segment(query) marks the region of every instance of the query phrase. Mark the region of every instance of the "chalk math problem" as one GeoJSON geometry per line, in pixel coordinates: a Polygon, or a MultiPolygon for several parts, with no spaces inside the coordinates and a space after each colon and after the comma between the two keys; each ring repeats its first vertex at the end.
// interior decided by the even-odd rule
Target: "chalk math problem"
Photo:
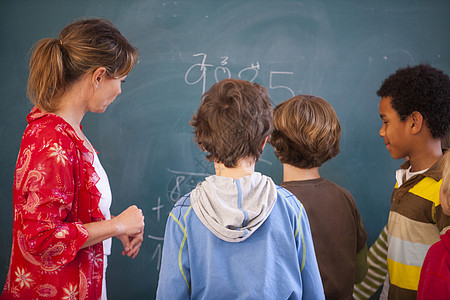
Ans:
{"type": "MultiPolygon", "coordinates": [[[[193,158],[197,162],[196,165],[204,172],[195,172],[175,170],[167,168],[167,172],[171,174],[167,187],[167,197],[170,201],[170,203],[175,204],[177,200],[195,188],[197,184],[203,181],[208,176],[213,175],[213,164],[208,162],[202,158],[203,159],[193,158]]],[[[161,262],[162,246],[165,237],[148,234],[147,237],[152,240],[157,241],[156,247],[152,254],[151,259],[152,261],[156,259],[157,263],[156,269],[159,271],[161,262]]],[[[161,197],[158,197],[158,201],[156,206],[152,207],[152,210],[156,212],[156,219],[158,223],[161,221],[160,211],[164,206],[161,202],[161,197]]],[[[167,220],[163,219],[164,223],[167,220]]]]}
{"type": "MultiPolygon", "coordinates": [[[[215,82],[219,82],[220,80],[233,77],[230,68],[227,66],[230,59],[228,56],[222,56],[221,61],[219,66],[215,66],[206,62],[207,58],[207,53],[197,53],[192,55],[195,57],[200,57],[201,62],[191,65],[186,72],[184,78],[186,84],[191,85],[202,84],[202,96],[206,90],[207,76],[208,70],[211,72],[215,82]],[[196,75],[192,75],[193,72],[196,75]],[[193,77],[198,75],[198,77],[193,77]]],[[[266,86],[269,90],[282,89],[286,90],[292,98],[295,96],[294,90],[286,85],[277,83],[281,81],[288,76],[294,75],[294,73],[289,71],[269,71],[269,82],[266,86]]],[[[256,63],[251,63],[250,66],[243,68],[237,72],[237,78],[253,82],[257,79],[261,68],[259,61],[254,62],[256,63]]]]}

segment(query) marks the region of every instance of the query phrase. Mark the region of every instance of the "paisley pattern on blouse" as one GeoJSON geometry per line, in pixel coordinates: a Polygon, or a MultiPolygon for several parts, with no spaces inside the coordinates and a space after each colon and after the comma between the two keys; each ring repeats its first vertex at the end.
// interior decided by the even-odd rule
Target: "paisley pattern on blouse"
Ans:
{"type": "Polygon", "coordinates": [[[14,182],[14,215],[12,251],[9,270],[1,299],[99,299],[101,295],[103,270],[103,252],[102,243],[81,249],[88,237],[88,232],[83,224],[104,219],[98,205],[101,195],[95,185],[99,179],[92,164],[94,156],[84,145],[71,126],[60,117],[54,114],[41,113],[36,107],[27,116],[28,124],[22,139],[21,147],[17,161],[14,182]]]}

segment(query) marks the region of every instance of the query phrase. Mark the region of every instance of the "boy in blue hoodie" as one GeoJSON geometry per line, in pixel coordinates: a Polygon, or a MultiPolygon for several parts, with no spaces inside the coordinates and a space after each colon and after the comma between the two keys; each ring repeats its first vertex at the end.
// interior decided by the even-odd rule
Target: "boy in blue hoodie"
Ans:
{"type": "Polygon", "coordinates": [[[303,206],[290,192],[278,186],[268,177],[254,171],[255,165],[262,152],[272,128],[272,110],[268,93],[262,86],[242,80],[227,79],[213,85],[210,90],[203,95],[202,102],[191,124],[195,128],[196,141],[201,149],[208,152],[207,159],[214,162],[216,175],[209,176],[190,193],[181,198],[175,205],[167,220],[157,299],[325,299],[315,254],[308,220],[303,206]]]}

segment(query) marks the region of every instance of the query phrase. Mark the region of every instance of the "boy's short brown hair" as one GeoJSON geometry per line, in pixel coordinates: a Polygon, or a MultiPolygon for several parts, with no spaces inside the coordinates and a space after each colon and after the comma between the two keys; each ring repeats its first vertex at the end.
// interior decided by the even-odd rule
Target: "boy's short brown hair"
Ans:
{"type": "Polygon", "coordinates": [[[266,137],[270,134],[272,127],[272,108],[269,95],[266,89],[258,84],[236,79],[225,79],[213,85],[202,97],[202,101],[190,124],[195,128],[195,139],[200,149],[210,153],[205,157],[210,161],[222,163],[227,167],[235,167],[240,159],[248,157],[253,157],[256,163],[262,153],[262,146],[266,137]]]}
{"type": "Polygon", "coordinates": [[[299,95],[276,106],[274,110],[274,129],[270,139],[270,143],[275,149],[275,153],[281,162],[300,168],[307,169],[318,167],[328,160],[336,156],[340,152],[339,144],[341,129],[340,123],[334,110],[328,102],[321,98],[309,95],[299,95]]]}

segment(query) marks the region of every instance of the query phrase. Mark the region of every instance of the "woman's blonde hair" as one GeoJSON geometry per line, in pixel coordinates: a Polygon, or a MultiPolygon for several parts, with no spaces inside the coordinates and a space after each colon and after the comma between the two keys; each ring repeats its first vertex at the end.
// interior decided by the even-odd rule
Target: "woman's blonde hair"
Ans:
{"type": "Polygon", "coordinates": [[[443,180],[441,188],[442,193],[448,198],[450,197],[450,150],[447,150],[444,154],[443,158],[442,159],[442,180],[443,180]]]}
{"type": "Polygon", "coordinates": [[[275,149],[275,154],[281,162],[300,168],[307,169],[320,166],[328,160],[336,156],[340,152],[339,143],[341,132],[341,127],[337,116],[331,105],[323,99],[312,95],[299,95],[276,106],[274,110],[273,132],[270,138],[270,143],[275,149]]]}
{"type": "Polygon", "coordinates": [[[34,45],[34,49],[30,59],[27,92],[28,96],[32,103],[41,109],[50,112],[57,110],[59,103],[54,99],[63,94],[66,89],[84,75],[94,71],[100,67],[106,68],[108,77],[119,78],[125,76],[132,68],[138,59],[138,50],[134,48],[111,22],[105,19],[97,18],[90,18],[77,21],[68,25],[62,30],[57,39],[48,38],[40,40],[34,45]]]}
{"type": "Polygon", "coordinates": [[[450,131],[443,139],[442,137],[441,144],[442,148],[447,149],[449,149],[450,147],[450,131]]]}

